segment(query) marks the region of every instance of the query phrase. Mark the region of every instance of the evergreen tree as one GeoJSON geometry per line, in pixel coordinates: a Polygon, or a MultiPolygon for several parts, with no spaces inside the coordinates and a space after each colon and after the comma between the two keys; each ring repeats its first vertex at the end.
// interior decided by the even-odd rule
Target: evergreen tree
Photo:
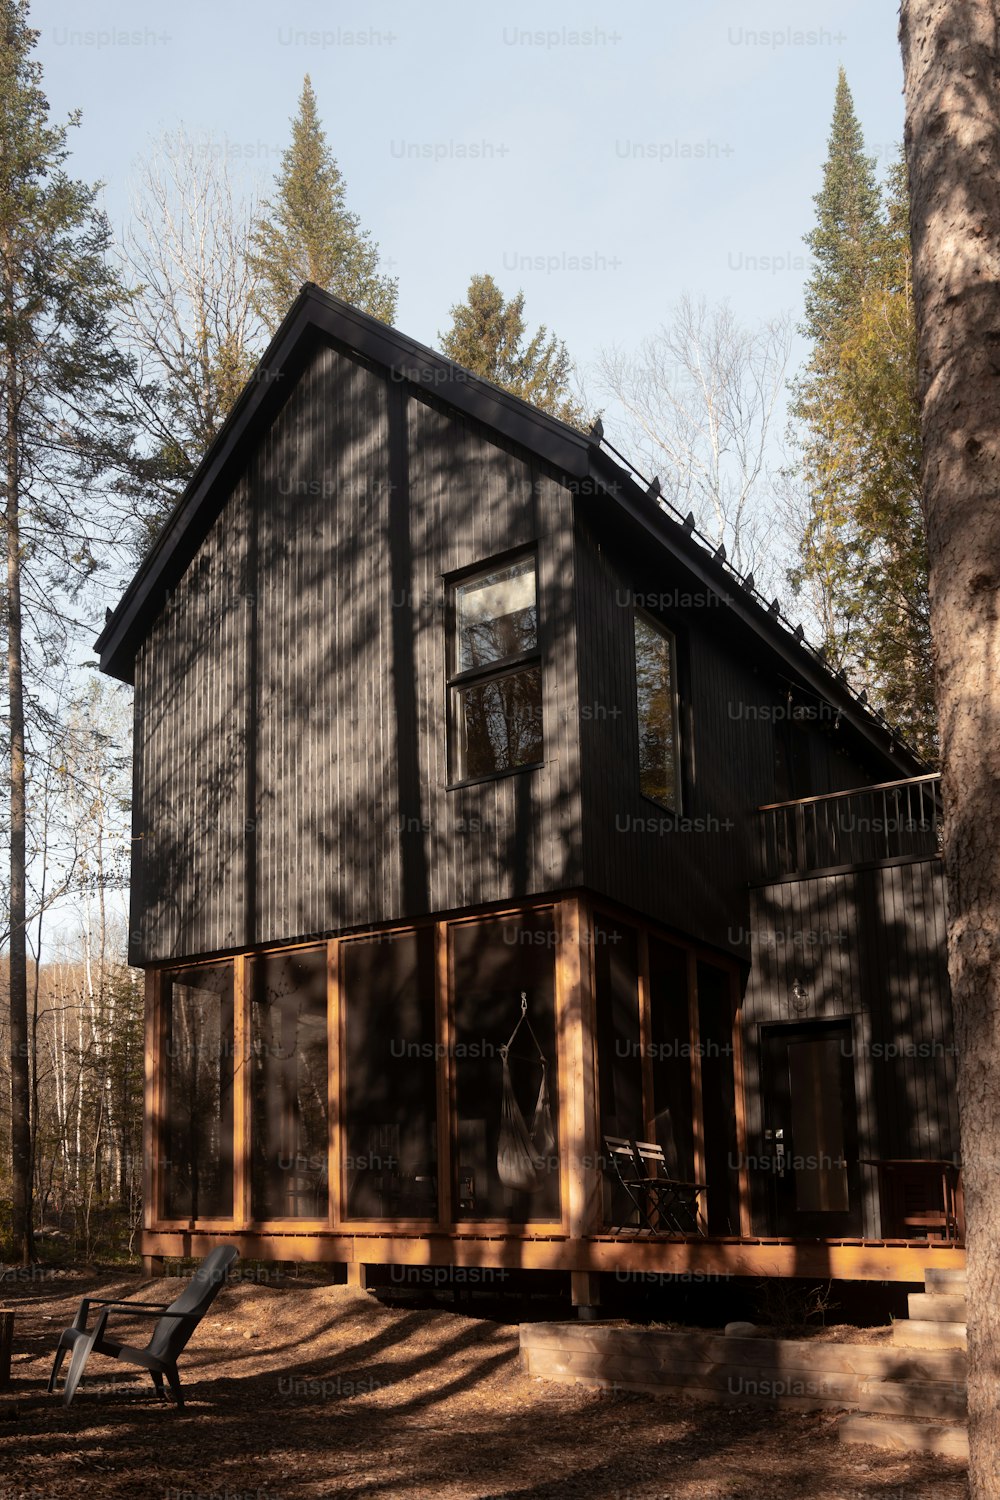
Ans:
{"type": "Polygon", "coordinates": [[[273,333],[305,281],[312,282],[386,323],[394,319],[397,295],[397,280],[380,274],[378,248],[346,205],[346,186],[319,120],[315,96],[308,74],[304,81],[298,113],[292,124],[292,143],[283,155],[273,201],[265,201],[253,228],[249,265],[258,282],[256,297],[259,311],[273,333]]]}
{"type": "Polygon", "coordinates": [[[442,351],[459,365],[572,425],[585,426],[585,415],[568,393],[573,366],[565,345],[543,326],[528,340],[523,291],[507,302],[489,274],[472,276],[466,302],[451,307],[452,327],[443,335],[439,334],[442,351]]]}
{"type": "Polygon", "coordinates": [[[0,0],[0,478],[6,547],[5,658],[4,686],[8,712],[8,781],[10,884],[9,988],[11,1080],[12,1233],[14,1254],[26,1261],[32,1256],[32,1037],[29,1031],[26,939],[28,711],[50,665],[66,654],[66,609],[97,567],[93,518],[84,514],[82,498],[120,440],[110,391],[123,376],[110,334],[109,317],[123,295],[105,260],[111,241],[107,223],[96,207],[96,189],[70,179],[64,169],[69,125],[51,125],[39,65],[31,56],[38,34],[28,26],[28,0],[0,0]]]}
{"type": "Polygon", "coordinates": [[[805,240],[814,254],[802,331],[813,340],[809,362],[793,390],[808,508],[792,584],[813,591],[828,656],[863,688],[924,755],[934,759],[936,740],[928,621],[927,568],[920,504],[920,448],[906,184],[902,163],[893,165],[883,194],[868,158],[845,77],[841,69],[822,189],[816,196],[817,224],[805,240]]]}

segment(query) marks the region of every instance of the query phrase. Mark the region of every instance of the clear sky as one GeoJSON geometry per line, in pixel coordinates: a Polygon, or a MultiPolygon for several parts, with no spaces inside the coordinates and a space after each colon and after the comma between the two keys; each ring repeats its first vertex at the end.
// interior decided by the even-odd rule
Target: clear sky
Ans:
{"type": "Polygon", "coordinates": [[[35,0],[31,11],[53,111],[83,110],[82,126],[74,135],[73,174],[107,183],[107,207],[117,226],[126,212],[129,167],[154,134],[180,124],[228,138],[231,165],[269,180],[285,146],[303,75],[310,72],[330,143],[347,181],[349,203],[377,240],[400,284],[397,324],[413,337],[433,343],[474,272],[490,271],[508,295],[523,287],[529,323],[546,322],[585,370],[603,346],[637,344],[682,292],[730,301],[744,319],[799,306],[806,265],[802,236],[810,227],[831,118],[837,66],[844,63],[869,147],[883,165],[902,130],[901,70],[894,8],[880,0],[625,0],[620,5],[411,3],[407,0],[287,0],[270,5],[258,0],[143,0],[35,0]]]}

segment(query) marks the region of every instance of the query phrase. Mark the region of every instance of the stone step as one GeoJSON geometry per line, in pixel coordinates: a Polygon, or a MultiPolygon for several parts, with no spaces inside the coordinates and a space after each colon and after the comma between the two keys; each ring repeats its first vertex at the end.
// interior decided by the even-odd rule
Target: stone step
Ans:
{"type": "Polygon", "coordinates": [[[926,1269],[924,1275],[926,1292],[931,1294],[944,1293],[952,1293],[960,1295],[965,1295],[967,1288],[967,1272],[963,1269],[956,1269],[935,1267],[926,1269]]]}
{"type": "Polygon", "coordinates": [[[864,1413],[939,1420],[964,1420],[966,1413],[966,1388],[964,1379],[951,1381],[890,1380],[862,1381],[858,1383],[858,1408],[864,1413]]]}
{"type": "Polygon", "coordinates": [[[965,1322],[967,1318],[967,1304],[965,1296],[952,1293],[935,1292],[933,1293],[909,1293],[908,1298],[908,1314],[911,1319],[955,1323],[965,1322]]]}
{"type": "Polygon", "coordinates": [[[923,1422],[915,1420],[890,1419],[850,1414],[840,1419],[838,1433],[841,1441],[903,1451],[917,1452],[962,1459],[968,1459],[968,1438],[965,1426],[923,1422]]]}
{"type": "Polygon", "coordinates": [[[967,1349],[967,1328],[965,1322],[949,1322],[934,1320],[910,1320],[898,1320],[893,1324],[892,1339],[894,1347],[920,1349],[967,1349]]]}

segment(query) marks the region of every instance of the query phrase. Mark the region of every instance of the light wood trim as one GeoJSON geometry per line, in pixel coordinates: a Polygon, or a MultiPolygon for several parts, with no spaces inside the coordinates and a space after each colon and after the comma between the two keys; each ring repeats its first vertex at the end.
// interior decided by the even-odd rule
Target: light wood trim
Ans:
{"type": "Polygon", "coordinates": [[[643,1126],[646,1140],[653,1140],[653,1122],[655,1113],[652,1056],[652,1033],[649,946],[648,929],[643,925],[639,927],[638,942],[638,994],[641,1072],[643,1103],[643,1126]]]}
{"type": "Polygon", "coordinates": [[[144,1063],[143,1174],[143,1226],[148,1230],[158,1220],[161,1207],[160,1192],[161,1160],[163,1149],[159,1101],[162,1084],[161,1065],[165,1059],[165,1050],[161,1043],[162,1020],[160,999],[161,976],[158,971],[146,970],[144,984],[144,1063]]]}
{"type": "Polygon", "coordinates": [[[561,1025],[565,1027],[566,1106],[564,1110],[567,1134],[561,1138],[560,1149],[565,1161],[564,1217],[569,1235],[575,1239],[600,1228],[603,1212],[603,1186],[600,1165],[600,1128],[596,1065],[592,919],[585,900],[574,896],[559,905],[558,916],[557,968],[561,990],[561,1025]]]}
{"type": "Polygon", "coordinates": [[[585,1146],[582,1101],[582,1058],[579,1044],[581,959],[578,903],[567,901],[559,904],[554,915],[555,933],[554,995],[558,1093],[556,1101],[558,1128],[559,1178],[561,1217],[564,1230],[571,1234],[583,1232],[581,1208],[586,1193],[584,1168],[585,1146]]]}
{"type": "Polygon", "coordinates": [[[738,1178],[739,1218],[741,1236],[747,1237],[751,1236],[751,1205],[748,1160],[742,1012],[742,998],[739,975],[734,969],[729,976],[730,984],[734,1090],[735,1098],[735,1132],[739,1163],[738,1178]]]}
{"type": "MultiPolygon", "coordinates": [[[[697,954],[689,949],[687,956],[688,1003],[689,1019],[689,1037],[691,1052],[692,1132],[694,1181],[701,1183],[705,1181],[704,1112],[701,1058],[699,1004],[697,970],[697,954]]],[[[703,1230],[707,1227],[707,1192],[699,1196],[698,1221],[703,1230]]]]}
{"type": "Polygon", "coordinates": [[[633,1239],[541,1240],[526,1242],[518,1238],[433,1235],[356,1235],[327,1232],[278,1234],[239,1232],[221,1225],[217,1230],[143,1230],[140,1248],[142,1255],[202,1257],[221,1239],[234,1240],[244,1258],[371,1264],[483,1266],[605,1273],[625,1270],[699,1279],[727,1279],[737,1276],[805,1276],[830,1279],[921,1282],[927,1266],[964,1269],[966,1257],[963,1247],[935,1242],[794,1241],[758,1239],[746,1243],[733,1238],[663,1239],[633,1239]]]}
{"type": "Polygon", "coordinates": [[[252,1222],[251,1195],[251,1169],[252,1131],[251,1110],[252,1099],[251,1064],[252,1024],[250,1010],[249,977],[250,963],[243,955],[233,958],[233,1165],[233,1198],[234,1222],[240,1226],[247,1226],[252,1222]]]}
{"type": "Polygon", "coordinates": [[[340,986],[340,944],[336,939],[327,943],[327,1023],[328,1061],[328,1220],[335,1228],[341,1223],[344,1209],[343,1185],[340,1165],[343,1160],[342,1094],[343,1082],[343,1025],[340,986]]]}
{"type": "Polygon", "coordinates": [[[757,808],[757,812],[766,812],[803,806],[821,802],[876,792],[893,790],[912,785],[940,780],[941,772],[924,774],[885,783],[862,786],[826,794],[822,794],[771,804],[762,805],[757,808]]]}
{"type": "MultiPolygon", "coordinates": [[[[439,1226],[444,1229],[450,1226],[453,1218],[453,1163],[452,1130],[455,1091],[452,1061],[453,1024],[449,998],[453,992],[451,952],[447,921],[436,922],[435,935],[435,1036],[437,1060],[436,1087],[437,1118],[436,1123],[439,1226]]],[[[457,1161],[457,1142],[453,1161],[457,1161]]]]}

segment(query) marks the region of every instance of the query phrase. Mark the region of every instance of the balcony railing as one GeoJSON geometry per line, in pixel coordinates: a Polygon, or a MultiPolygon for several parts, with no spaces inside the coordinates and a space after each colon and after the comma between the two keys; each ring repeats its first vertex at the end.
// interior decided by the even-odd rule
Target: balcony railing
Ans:
{"type": "Polygon", "coordinates": [[[930,858],[940,853],[941,799],[940,776],[935,773],[899,781],[765,806],[759,809],[759,880],[766,881],[823,870],[841,869],[906,858],[930,858]]]}

